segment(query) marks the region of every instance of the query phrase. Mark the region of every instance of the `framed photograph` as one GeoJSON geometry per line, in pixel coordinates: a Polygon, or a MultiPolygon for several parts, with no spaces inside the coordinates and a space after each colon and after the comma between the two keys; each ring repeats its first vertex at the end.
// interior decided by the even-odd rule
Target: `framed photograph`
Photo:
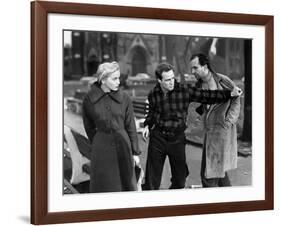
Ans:
{"type": "MultiPolygon", "coordinates": [[[[166,9],[36,1],[31,3],[31,224],[47,224],[172,216],[265,210],[273,210],[273,97],[273,16],[166,9]],[[219,77],[219,83],[208,83],[208,89],[224,89],[221,81],[225,79],[239,89],[239,106],[235,123],[230,123],[226,129],[235,128],[229,137],[235,144],[234,168],[226,166],[223,175],[218,173],[219,167],[214,168],[208,154],[208,149],[214,142],[221,143],[226,140],[226,135],[209,135],[206,122],[216,107],[212,104],[188,103],[184,117],[180,114],[175,115],[176,120],[182,117],[185,124],[183,145],[185,149],[183,160],[188,169],[180,168],[180,162],[174,162],[168,153],[165,156],[157,186],[148,186],[149,182],[148,164],[154,167],[154,163],[147,163],[149,144],[153,133],[156,138],[154,127],[150,128],[150,140],[143,141],[142,137],[148,117],[152,108],[147,95],[157,86],[165,88],[164,80],[154,72],[161,63],[172,65],[173,79],[173,89],[176,84],[205,93],[204,79],[200,79],[198,67],[207,68],[208,73],[219,77]],[[134,152],[127,157],[119,140],[116,147],[116,137],[112,140],[111,134],[117,131],[100,124],[93,129],[107,135],[91,138],[90,132],[87,128],[87,108],[85,101],[95,85],[103,94],[90,95],[90,102],[105,97],[121,104],[120,97],[106,92],[107,88],[114,90],[111,82],[104,85],[100,65],[118,65],[118,87],[127,98],[131,111],[127,110],[124,116],[132,119],[137,145],[142,153],[134,152]],[[185,173],[183,186],[174,186],[176,178],[185,173]],[[127,186],[125,177],[133,174],[134,183],[133,187],[127,186]],[[207,187],[205,178],[218,178],[213,186],[207,187]],[[131,171],[124,167],[128,162],[134,164],[131,171]],[[207,111],[206,119],[200,112],[201,107],[207,111]],[[209,63],[200,63],[203,55],[209,63]],[[115,149],[119,154],[111,156],[115,149]]],[[[165,136],[169,145],[178,130],[171,131],[159,126],[159,136],[165,136]]],[[[99,113],[103,117],[117,110],[119,115],[123,107],[113,110],[114,104],[103,113],[99,113]]],[[[109,126],[115,120],[115,116],[106,120],[109,126]]],[[[231,150],[232,143],[226,145],[223,149],[231,150]]],[[[232,111],[231,104],[226,113],[232,111]]],[[[161,124],[162,115],[157,123],[161,124]]]]}

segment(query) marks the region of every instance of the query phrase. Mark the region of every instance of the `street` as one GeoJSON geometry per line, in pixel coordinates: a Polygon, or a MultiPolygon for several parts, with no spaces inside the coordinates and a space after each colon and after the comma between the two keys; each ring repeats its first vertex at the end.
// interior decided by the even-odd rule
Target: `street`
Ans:
{"type": "MultiPolygon", "coordinates": [[[[202,150],[200,146],[190,144],[186,144],[186,158],[190,173],[187,179],[186,184],[186,188],[194,188],[201,187],[200,174],[200,170],[202,150]]],[[[242,186],[251,185],[252,175],[252,155],[246,156],[238,156],[238,168],[229,172],[230,179],[233,186],[242,186]]],[[[85,133],[83,125],[81,116],[70,112],[66,110],[64,112],[64,123],[76,131],[80,133],[85,136],[85,133]]],[[[167,158],[164,166],[161,184],[160,189],[165,189],[169,188],[170,184],[170,168],[168,158],[167,158]]],[[[147,155],[147,151],[148,141],[144,142],[142,138],[140,133],[138,134],[139,142],[139,146],[142,152],[140,157],[142,169],[145,170],[145,166],[147,155]]]]}

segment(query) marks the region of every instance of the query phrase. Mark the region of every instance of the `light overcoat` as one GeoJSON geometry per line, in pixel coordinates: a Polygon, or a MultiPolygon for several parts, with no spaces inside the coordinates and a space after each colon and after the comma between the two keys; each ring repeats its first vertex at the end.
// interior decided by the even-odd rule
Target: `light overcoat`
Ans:
{"type": "MultiPolygon", "coordinates": [[[[216,104],[211,105],[208,110],[206,104],[204,107],[204,115],[203,117],[204,121],[205,135],[203,148],[205,148],[206,152],[206,163],[205,178],[223,178],[226,171],[237,168],[237,132],[236,125],[240,112],[240,97],[231,98],[231,99],[224,103],[216,104]]],[[[217,88],[221,90],[223,89],[232,90],[234,86],[234,82],[226,76],[218,73],[213,73],[213,76],[217,85],[217,88]]],[[[202,85],[202,83],[198,86],[202,85]]]]}

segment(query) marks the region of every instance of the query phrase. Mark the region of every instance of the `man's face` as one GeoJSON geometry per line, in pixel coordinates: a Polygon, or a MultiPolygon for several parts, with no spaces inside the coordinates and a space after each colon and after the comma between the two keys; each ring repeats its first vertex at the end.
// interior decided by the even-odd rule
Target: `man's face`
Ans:
{"type": "Polygon", "coordinates": [[[172,91],[174,89],[175,77],[173,70],[169,70],[171,71],[163,72],[162,73],[162,80],[158,79],[158,81],[160,84],[161,88],[165,91],[172,91]]]}
{"type": "Polygon", "coordinates": [[[198,57],[196,57],[191,61],[190,62],[191,73],[198,79],[200,78],[202,79],[206,78],[208,75],[208,70],[207,65],[201,66],[203,65],[200,65],[198,57]]]}

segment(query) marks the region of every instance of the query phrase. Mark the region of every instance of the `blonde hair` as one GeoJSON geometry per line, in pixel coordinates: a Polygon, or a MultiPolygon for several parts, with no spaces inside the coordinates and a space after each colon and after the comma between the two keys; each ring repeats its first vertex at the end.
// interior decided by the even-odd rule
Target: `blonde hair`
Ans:
{"type": "Polygon", "coordinates": [[[106,78],[113,73],[120,70],[119,65],[117,62],[113,61],[114,62],[106,62],[99,65],[97,72],[97,80],[100,84],[102,80],[106,78]]]}

